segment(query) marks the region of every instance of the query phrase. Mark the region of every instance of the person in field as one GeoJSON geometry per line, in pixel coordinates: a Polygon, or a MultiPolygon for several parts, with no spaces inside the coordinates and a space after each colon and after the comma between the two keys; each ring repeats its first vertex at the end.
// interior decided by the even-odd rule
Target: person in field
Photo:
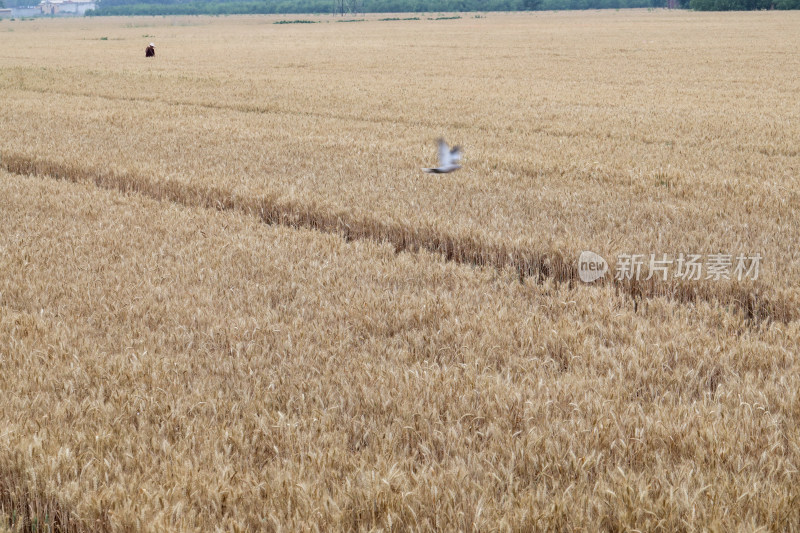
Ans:
{"type": "Polygon", "coordinates": [[[155,55],[155,48],[153,43],[150,43],[146,48],[146,57],[154,57],[155,55]]]}

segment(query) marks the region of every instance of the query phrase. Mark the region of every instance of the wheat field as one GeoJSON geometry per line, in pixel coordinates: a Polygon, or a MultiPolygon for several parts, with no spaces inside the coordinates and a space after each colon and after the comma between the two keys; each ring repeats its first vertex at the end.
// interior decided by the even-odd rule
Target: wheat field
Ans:
{"type": "Polygon", "coordinates": [[[638,11],[461,15],[460,19],[383,20],[376,14],[345,24],[330,16],[102,18],[0,21],[0,529],[15,531],[261,531],[800,530],[800,481],[800,212],[800,13],[719,13],[638,11]],[[613,274],[623,254],[741,254],[762,256],[758,279],[617,280],[613,274]],[[448,175],[427,175],[439,135],[464,147],[464,169],[448,175]],[[610,275],[593,285],[578,280],[578,255],[586,249],[609,259],[610,275]],[[156,59],[144,59],[144,46],[155,41],[156,59]],[[273,24],[301,18],[315,24],[273,24]]]}

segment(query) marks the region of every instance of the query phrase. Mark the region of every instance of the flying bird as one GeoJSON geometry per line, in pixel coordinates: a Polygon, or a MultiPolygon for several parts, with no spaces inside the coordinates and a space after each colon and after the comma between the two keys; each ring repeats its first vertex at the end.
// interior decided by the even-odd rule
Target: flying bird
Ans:
{"type": "Polygon", "coordinates": [[[155,48],[153,43],[150,43],[146,48],[146,57],[154,57],[155,55],[155,48]]]}
{"type": "Polygon", "coordinates": [[[423,168],[422,170],[427,173],[447,173],[452,172],[461,168],[461,165],[457,163],[461,158],[461,149],[459,146],[455,146],[451,149],[445,141],[441,137],[438,142],[439,166],[435,168],[423,168]]]}

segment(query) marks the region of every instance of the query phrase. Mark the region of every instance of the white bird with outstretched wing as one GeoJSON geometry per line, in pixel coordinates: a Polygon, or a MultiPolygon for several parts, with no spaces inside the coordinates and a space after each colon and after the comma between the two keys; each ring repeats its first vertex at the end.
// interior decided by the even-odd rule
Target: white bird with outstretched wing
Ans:
{"type": "Polygon", "coordinates": [[[439,162],[439,166],[435,168],[423,168],[422,171],[429,173],[447,173],[452,172],[461,168],[461,165],[457,162],[461,160],[461,149],[459,146],[455,146],[451,149],[445,141],[441,137],[438,141],[439,162]]]}

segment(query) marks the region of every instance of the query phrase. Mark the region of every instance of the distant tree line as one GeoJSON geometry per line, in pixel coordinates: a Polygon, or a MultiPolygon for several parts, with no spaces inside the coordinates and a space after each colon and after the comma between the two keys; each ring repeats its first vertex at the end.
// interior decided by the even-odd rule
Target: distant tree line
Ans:
{"type": "MultiPolygon", "coordinates": [[[[86,13],[91,16],[112,15],[166,15],[279,14],[330,13],[333,8],[333,0],[185,0],[104,0],[99,0],[97,9],[86,13]]],[[[363,11],[370,13],[432,12],[467,12],[589,9],[647,7],[665,7],[667,0],[366,0],[363,5],[363,11]]]]}
{"type": "Polygon", "coordinates": [[[689,8],[700,11],[734,11],[757,10],[769,10],[773,9],[784,10],[795,10],[800,9],[800,0],[690,0],[689,8]]]}
{"type": "MultiPolygon", "coordinates": [[[[109,0],[99,0],[97,9],[86,12],[88,16],[141,15],[197,15],[330,13],[333,8],[334,0],[109,0]]],[[[605,9],[666,7],[668,0],[366,0],[363,4],[363,11],[374,13],[424,12],[462,12],[605,9]]],[[[680,7],[705,11],[777,9],[800,9],[800,0],[679,0],[680,7]]]]}

